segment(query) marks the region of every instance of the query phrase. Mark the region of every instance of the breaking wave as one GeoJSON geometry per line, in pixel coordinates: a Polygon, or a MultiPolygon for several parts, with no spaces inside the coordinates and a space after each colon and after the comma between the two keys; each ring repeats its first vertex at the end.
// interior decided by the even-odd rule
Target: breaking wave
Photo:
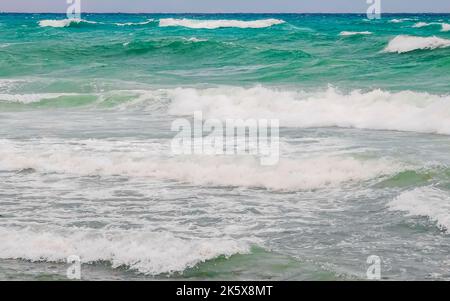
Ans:
{"type": "Polygon", "coordinates": [[[78,255],[83,263],[93,263],[101,261],[109,262],[113,268],[125,267],[147,275],[156,275],[183,271],[205,261],[221,256],[229,256],[240,253],[250,253],[250,247],[248,243],[227,238],[219,239],[214,238],[192,239],[177,237],[168,232],[163,232],[139,230],[98,230],[83,228],[58,228],[47,226],[36,229],[24,228],[0,227],[0,259],[21,259],[33,261],[60,262],[65,262],[70,255],[78,255]]]}
{"type": "Polygon", "coordinates": [[[347,31],[343,31],[338,35],[342,36],[346,36],[363,35],[371,35],[372,33],[373,32],[365,31],[357,32],[347,31]]]}
{"type": "Polygon", "coordinates": [[[384,51],[387,52],[400,53],[404,53],[413,51],[418,50],[433,50],[433,49],[450,47],[450,40],[436,37],[437,36],[427,37],[420,37],[403,35],[399,35],[390,41],[388,45],[384,51]]]}
{"type": "Polygon", "coordinates": [[[265,28],[284,23],[284,20],[274,19],[267,19],[251,21],[233,20],[205,20],[183,19],[166,18],[164,19],[160,19],[159,24],[161,27],[165,27],[176,26],[185,27],[197,29],[212,29],[232,27],[239,28],[265,28]]]}
{"type": "Polygon", "coordinates": [[[151,180],[173,181],[203,186],[237,187],[258,188],[277,191],[292,191],[318,189],[329,187],[338,187],[343,184],[352,184],[396,173],[404,168],[402,164],[398,164],[388,159],[358,159],[348,156],[319,155],[306,158],[281,158],[276,166],[262,166],[257,158],[250,156],[179,156],[172,158],[162,156],[169,151],[152,151],[152,146],[140,146],[131,144],[120,149],[112,142],[108,145],[95,140],[66,143],[51,144],[34,142],[28,143],[16,143],[5,139],[0,141],[2,145],[0,152],[0,170],[7,171],[33,170],[40,173],[55,173],[82,176],[126,176],[132,178],[147,178],[151,180]]]}
{"type": "Polygon", "coordinates": [[[168,112],[173,115],[190,115],[195,111],[202,111],[207,117],[223,119],[230,118],[265,118],[280,119],[280,126],[300,127],[304,128],[313,127],[338,127],[383,130],[409,131],[416,132],[445,134],[450,135],[450,96],[404,91],[393,93],[380,90],[374,90],[370,92],[363,92],[358,90],[345,94],[333,88],[320,92],[311,93],[270,89],[258,86],[250,89],[235,87],[203,89],[181,88],[166,91],[171,101],[168,112]]]}
{"type": "Polygon", "coordinates": [[[407,216],[425,216],[432,221],[437,223],[439,227],[445,230],[450,230],[450,196],[443,191],[433,187],[424,187],[422,188],[417,188],[413,190],[402,193],[396,198],[388,204],[389,210],[402,211],[407,212],[407,216]]]}
{"type": "Polygon", "coordinates": [[[39,21],[39,26],[42,27],[50,27],[59,28],[68,27],[79,24],[84,24],[82,23],[89,24],[98,24],[98,22],[84,20],[82,19],[64,19],[60,20],[43,20],[39,21]]]}

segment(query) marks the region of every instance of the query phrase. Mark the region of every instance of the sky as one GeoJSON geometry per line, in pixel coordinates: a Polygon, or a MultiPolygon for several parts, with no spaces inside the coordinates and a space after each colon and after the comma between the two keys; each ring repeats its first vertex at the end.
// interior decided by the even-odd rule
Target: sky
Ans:
{"type": "MultiPolygon", "coordinates": [[[[82,12],[106,12],[149,13],[167,12],[178,13],[187,12],[210,13],[252,12],[297,13],[364,13],[370,5],[364,0],[81,0],[82,12]]],[[[403,12],[408,13],[421,12],[450,13],[450,0],[368,0],[372,1],[381,1],[382,7],[381,13],[403,12]]],[[[66,12],[68,5],[66,0],[0,0],[0,12],[66,12]]]]}

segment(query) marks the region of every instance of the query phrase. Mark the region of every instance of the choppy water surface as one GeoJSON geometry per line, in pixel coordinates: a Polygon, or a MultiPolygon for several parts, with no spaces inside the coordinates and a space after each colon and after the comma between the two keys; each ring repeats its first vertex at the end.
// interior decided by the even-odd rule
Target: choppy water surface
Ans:
{"type": "Polygon", "coordinates": [[[84,15],[81,21],[67,21],[63,15],[26,15],[0,14],[0,279],[65,280],[67,256],[76,254],[83,259],[83,279],[259,279],[326,280],[366,279],[367,257],[374,254],[382,258],[382,276],[386,279],[449,279],[450,253],[450,137],[450,25],[449,15],[386,15],[380,20],[370,21],[360,15],[84,15]],[[173,156],[170,151],[172,121],[200,110],[206,118],[275,118],[280,120],[280,162],[274,166],[262,166],[257,158],[246,156],[173,156]]]}

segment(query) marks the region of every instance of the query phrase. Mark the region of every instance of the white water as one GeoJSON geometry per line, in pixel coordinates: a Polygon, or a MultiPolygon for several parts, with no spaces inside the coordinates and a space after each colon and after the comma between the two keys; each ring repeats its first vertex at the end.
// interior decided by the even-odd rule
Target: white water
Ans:
{"type": "Polygon", "coordinates": [[[450,195],[439,189],[431,187],[424,187],[422,188],[417,188],[413,190],[405,192],[400,195],[388,204],[389,208],[392,210],[402,211],[406,212],[408,216],[424,216],[436,223],[442,228],[446,230],[450,230],[450,195]]]}
{"type": "Polygon", "coordinates": [[[179,26],[197,29],[213,29],[230,27],[243,28],[263,28],[284,23],[284,20],[272,19],[268,19],[251,21],[233,20],[203,20],[185,19],[181,19],[167,18],[165,19],[160,19],[159,23],[161,27],[179,26]]]}
{"type": "Polygon", "coordinates": [[[278,90],[258,86],[250,89],[232,87],[217,88],[198,90],[200,89],[180,88],[166,91],[171,100],[168,112],[173,115],[192,115],[194,111],[202,111],[206,117],[223,119],[230,118],[275,118],[280,120],[281,126],[300,127],[304,128],[313,127],[340,127],[383,130],[410,131],[426,133],[436,133],[450,135],[450,96],[406,91],[393,93],[380,90],[374,90],[370,92],[354,91],[348,94],[343,93],[331,87],[327,91],[310,93],[298,91],[278,90]]]}
{"type": "Polygon", "coordinates": [[[384,51],[387,52],[400,53],[404,53],[413,51],[418,50],[433,50],[433,49],[450,47],[450,40],[441,38],[435,36],[429,37],[419,37],[403,35],[399,35],[390,41],[384,51]]]}
{"type": "Polygon", "coordinates": [[[63,19],[61,20],[43,20],[39,21],[39,26],[44,27],[52,27],[57,28],[68,27],[74,24],[86,23],[89,24],[97,24],[97,22],[84,20],[82,19],[63,19]]]}
{"type": "Polygon", "coordinates": [[[338,35],[342,36],[346,36],[363,35],[370,35],[373,33],[368,31],[355,32],[347,31],[343,31],[338,35]]]}
{"type": "Polygon", "coordinates": [[[248,243],[227,238],[219,239],[184,239],[167,232],[132,230],[103,230],[57,227],[17,228],[8,228],[0,227],[0,259],[23,259],[33,261],[65,262],[69,256],[74,255],[81,257],[82,263],[94,263],[100,261],[108,261],[113,268],[124,267],[149,275],[156,275],[164,273],[180,272],[197,264],[221,256],[229,256],[239,253],[246,253],[250,251],[248,243]]]}

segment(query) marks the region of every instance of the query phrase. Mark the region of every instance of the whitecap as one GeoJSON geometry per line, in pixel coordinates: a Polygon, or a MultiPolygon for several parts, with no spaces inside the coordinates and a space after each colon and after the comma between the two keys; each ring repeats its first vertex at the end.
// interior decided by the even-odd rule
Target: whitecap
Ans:
{"type": "Polygon", "coordinates": [[[450,47],[450,40],[441,38],[435,36],[429,37],[420,37],[414,36],[400,35],[392,39],[384,50],[385,52],[404,53],[413,51],[418,50],[433,50],[433,49],[450,47]]]}
{"type": "Polygon", "coordinates": [[[446,230],[450,230],[450,195],[439,189],[432,187],[425,187],[407,191],[402,193],[388,204],[388,208],[391,210],[407,212],[407,216],[424,216],[432,221],[437,223],[439,227],[446,230]]]}
{"type": "Polygon", "coordinates": [[[372,33],[373,32],[365,31],[357,32],[347,31],[343,31],[338,35],[342,36],[346,36],[363,35],[371,35],[372,33]]]}
{"type": "Polygon", "coordinates": [[[183,19],[166,18],[159,20],[159,26],[163,27],[178,26],[191,28],[198,29],[213,29],[230,27],[243,28],[263,28],[284,23],[284,20],[274,19],[266,19],[250,21],[236,20],[205,20],[183,19]]]}
{"type": "Polygon", "coordinates": [[[97,24],[98,22],[84,20],[82,19],[63,19],[61,20],[43,20],[39,21],[39,26],[42,27],[50,27],[59,28],[68,27],[74,24],[86,23],[89,24],[97,24]]]}
{"type": "Polygon", "coordinates": [[[48,226],[35,229],[27,228],[0,227],[0,259],[21,259],[34,261],[60,262],[65,263],[69,256],[78,255],[83,263],[94,263],[100,261],[109,262],[113,268],[125,267],[149,275],[157,275],[165,273],[181,272],[202,262],[221,256],[229,256],[240,253],[250,253],[250,246],[247,242],[235,240],[230,238],[187,238],[177,237],[168,232],[137,230],[96,230],[84,228],[63,228],[48,226]]]}

